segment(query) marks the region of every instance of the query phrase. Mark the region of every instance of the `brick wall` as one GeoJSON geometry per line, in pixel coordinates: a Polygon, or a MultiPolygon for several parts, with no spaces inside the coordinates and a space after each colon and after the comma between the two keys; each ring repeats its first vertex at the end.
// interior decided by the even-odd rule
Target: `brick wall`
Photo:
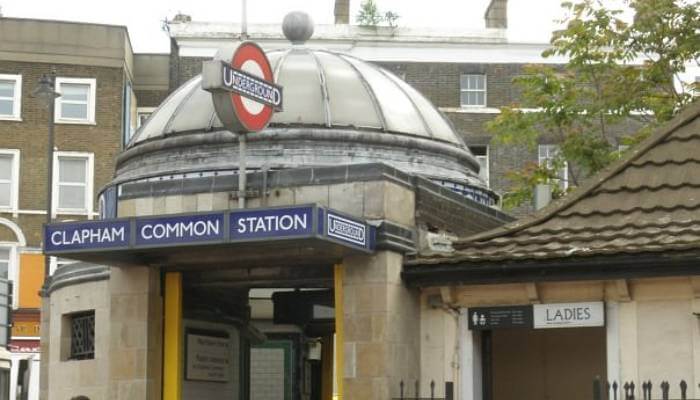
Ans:
{"type": "Polygon", "coordinates": [[[137,99],[138,107],[158,107],[169,94],[169,90],[137,90],[135,92],[137,99]]]}
{"type": "MultiPolygon", "coordinates": [[[[96,92],[96,125],[55,124],[55,149],[61,151],[93,152],[95,158],[94,183],[95,211],[98,190],[112,179],[115,166],[115,158],[121,149],[121,131],[123,70],[119,68],[0,61],[0,73],[15,74],[22,74],[22,106],[20,122],[0,121],[0,148],[20,149],[19,209],[24,210],[44,210],[46,206],[47,140],[48,110],[40,104],[40,100],[31,96],[32,92],[43,73],[48,73],[55,67],[57,77],[95,78],[97,83],[96,92]]],[[[19,223],[28,241],[28,246],[40,246],[40,225],[46,216],[22,214],[16,219],[6,213],[0,216],[12,219],[19,223]]]]}

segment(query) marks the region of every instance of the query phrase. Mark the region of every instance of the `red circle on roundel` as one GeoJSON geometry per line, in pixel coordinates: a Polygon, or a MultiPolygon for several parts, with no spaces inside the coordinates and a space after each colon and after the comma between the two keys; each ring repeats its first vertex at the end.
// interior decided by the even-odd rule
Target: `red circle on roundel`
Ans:
{"type": "MultiPolygon", "coordinates": [[[[234,53],[231,62],[231,67],[237,69],[256,75],[269,82],[274,82],[272,69],[268,59],[263,51],[257,44],[250,42],[243,42],[234,53]]],[[[271,119],[273,112],[272,106],[261,104],[248,99],[236,93],[232,93],[231,98],[234,110],[238,119],[245,129],[250,132],[256,132],[265,128],[271,119]]]]}

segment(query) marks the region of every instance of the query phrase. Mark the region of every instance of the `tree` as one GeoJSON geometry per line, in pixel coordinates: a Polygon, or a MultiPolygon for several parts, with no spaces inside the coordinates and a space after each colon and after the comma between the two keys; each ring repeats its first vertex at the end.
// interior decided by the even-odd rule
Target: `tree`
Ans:
{"type": "Polygon", "coordinates": [[[388,11],[382,14],[379,10],[374,0],[366,0],[360,5],[360,9],[356,17],[356,21],[359,25],[366,26],[378,26],[384,23],[393,28],[396,28],[396,22],[400,17],[396,12],[388,11]]]}
{"type": "Polygon", "coordinates": [[[601,1],[585,0],[574,3],[566,2],[561,5],[566,10],[565,29],[553,33],[550,48],[543,53],[543,57],[564,56],[569,60],[564,66],[531,65],[526,67],[523,75],[513,81],[521,92],[520,103],[502,108],[499,116],[487,124],[487,129],[493,132],[498,143],[524,145],[534,148],[543,135],[558,141],[560,150],[551,163],[545,165],[529,164],[519,171],[511,171],[508,175],[514,189],[504,196],[504,206],[513,207],[530,200],[537,184],[551,184],[553,198],[561,197],[566,193],[557,182],[560,178],[557,173],[558,168],[568,167],[569,190],[579,184],[582,179],[596,173],[620,156],[611,128],[629,119],[638,121],[643,128],[622,138],[623,144],[632,145],[646,137],[655,126],[671,118],[693,100],[690,87],[679,83],[677,77],[690,62],[698,63],[700,40],[697,35],[700,25],[697,4],[689,4],[682,0],[632,0],[627,2],[636,15],[630,24],[619,18],[622,11],[606,9],[601,1]]]}

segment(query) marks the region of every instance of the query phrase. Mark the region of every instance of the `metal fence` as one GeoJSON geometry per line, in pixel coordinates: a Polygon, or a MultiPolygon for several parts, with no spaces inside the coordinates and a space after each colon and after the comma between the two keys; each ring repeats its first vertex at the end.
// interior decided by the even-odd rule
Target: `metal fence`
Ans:
{"type": "Polygon", "coordinates": [[[687,397],[689,387],[686,381],[682,380],[677,384],[672,384],[667,381],[662,381],[656,385],[650,381],[642,381],[641,388],[632,381],[618,384],[616,381],[611,382],[604,382],[599,379],[595,379],[593,383],[593,400],[635,400],[640,388],[642,396],[640,400],[700,400],[700,399],[691,399],[687,397]],[[680,397],[671,398],[670,395],[672,388],[677,388],[680,397]]]}
{"type": "Polygon", "coordinates": [[[429,391],[430,393],[428,397],[420,397],[421,389],[420,381],[416,380],[413,384],[407,383],[402,380],[399,385],[399,389],[400,397],[395,397],[391,400],[454,400],[454,390],[452,382],[446,382],[444,392],[445,393],[444,397],[435,397],[436,384],[433,379],[429,384],[429,391]],[[413,397],[410,396],[412,392],[413,397]]]}

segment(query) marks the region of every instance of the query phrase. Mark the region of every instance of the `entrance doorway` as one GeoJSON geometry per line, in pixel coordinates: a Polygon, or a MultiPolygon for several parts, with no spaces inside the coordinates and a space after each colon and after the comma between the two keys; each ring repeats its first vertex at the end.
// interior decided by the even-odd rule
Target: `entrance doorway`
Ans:
{"type": "Polygon", "coordinates": [[[606,377],[606,350],[605,341],[606,335],[604,327],[587,327],[583,328],[549,329],[499,329],[482,332],[484,382],[484,400],[553,400],[557,399],[578,400],[589,400],[591,396],[592,382],[596,376],[606,377]]]}

